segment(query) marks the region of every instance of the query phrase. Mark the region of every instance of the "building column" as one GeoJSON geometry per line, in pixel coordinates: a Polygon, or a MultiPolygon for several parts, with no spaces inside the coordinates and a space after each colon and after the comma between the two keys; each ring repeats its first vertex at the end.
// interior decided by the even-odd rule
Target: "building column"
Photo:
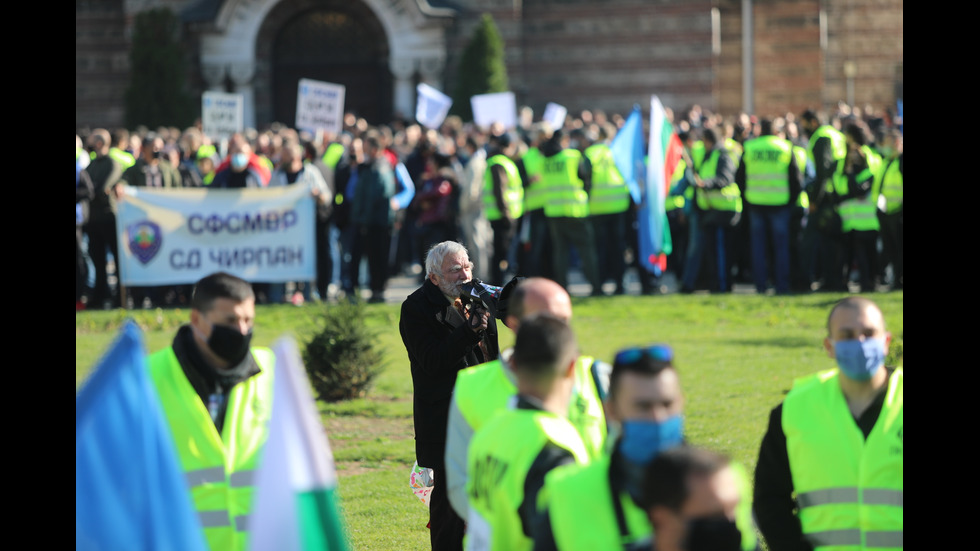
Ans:
{"type": "Polygon", "coordinates": [[[253,60],[246,61],[236,61],[229,64],[228,69],[228,73],[235,87],[234,93],[242,94],[243,100],[243,115],[245,128],[255,128],[255,123],[256,119],[255,112],[253,79],[255,72],[255,64],[253,60]]]}
{"type": "Polygon", "coordinates": [[[226,65],[221,63],[202,63],[201,74],[207,86],[208,91],[225,93],[224,85],[227,74],[226,65]]]}
{"type": "Polygon", "coordinates": [[[413,88],[412,82],[416,66],[415,60],[410,58],[392,58],[389,63],[390,69],[395,79],[394,88],[394,110],[396,114],[408,119],[414,118],[415,112],[415,91],[413,88]]]}

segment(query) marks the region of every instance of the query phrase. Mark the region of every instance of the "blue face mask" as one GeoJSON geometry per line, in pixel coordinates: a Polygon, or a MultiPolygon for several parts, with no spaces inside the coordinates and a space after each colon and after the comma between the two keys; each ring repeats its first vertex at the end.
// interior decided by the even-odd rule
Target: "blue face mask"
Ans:
{"type": "Polygon", "coordinates": [[[622,424],[622,434],[619,444],[619,449],[626,459],[635,464],[647,464],[661,451],[675,447],[681,444],[683,440],[683,421],[681,415],[675,415],[660,423],[655,421],[641,420],[625,420],[622,424]]]}
{"type": "Polygon", "coordinates": [[[851,379],[857,381],[869,381],[885,361],[885,338],[868,338],[863,341],[857,339],[836,341],[834,347],[836,360],[841,372],[851,379]]]}
{"type": "Polygon", "coordinates": [[[248,162],[248,156],[243,153],[237,153],[232,156],[231,161],[232,167],[236,170],[242,170],[247,166],[248,162]]]}

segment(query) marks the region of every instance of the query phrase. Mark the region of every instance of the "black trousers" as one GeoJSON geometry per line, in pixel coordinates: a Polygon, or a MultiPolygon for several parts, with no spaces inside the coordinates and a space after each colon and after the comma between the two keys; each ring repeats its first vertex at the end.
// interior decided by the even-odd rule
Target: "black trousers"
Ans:
{"type": "Polygon", "coordinates": [[[391,226],[383,225],[358,225],[355,230],[350,269],[353,289],[357,289],[359,278],[360,262],[362,257],[366,256],[368,265],[370,290],[378,297],[385,290],[389,274],[388,264],[392,230],[391,226]]]}
{"type": "Polygon", "coordinates": [[[118,300],[111,291],[108,282],[108,254],[111,253],[117,265],[117,274],[119,261],[118,252],[115,215],[109,215],[90,220],[84,227],[89,238],[88,249],[88,254],[94,265],[95,277],[94,286],[89,304],[96,308],[101,308],[104,301],[111,300],[114,306],[118,306],[118,300]]]}
{"type": "Polygon", "coordinates": [[[433,489],[430,495],[429,511],[430,517],[430,533],[431,547],[433,551],[462,551],[463,537],[465,533],[465,522],[455,512],[450,505],[446,489],[446,470],[442,467],[433,467],[434,479],[433,489]]]}

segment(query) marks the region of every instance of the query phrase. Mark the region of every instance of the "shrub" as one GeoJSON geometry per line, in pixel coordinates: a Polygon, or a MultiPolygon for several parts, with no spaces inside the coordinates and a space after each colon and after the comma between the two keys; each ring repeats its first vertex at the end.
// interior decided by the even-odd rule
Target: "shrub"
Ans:
{"type": "Polygon", "coordinates": [[[365,396],[373,381],[384,369],[383,353],[376,347],[378,333],[368,329],[365,318],[365,308],[361,302],[349,303],[344,302],[327,306],[315,321],[316,329],[304,350],[304,361],[312,385],[319,399],[328,402],[335,402],[365,396]]]}
{"type": "Polygon", "coordinates": [[[459,65],[456,88],[450,113],[460,116],[464,121],[470,121],[473,117],[470,98],[475,95],[508,91],[509,86],[504,51],[504,44],[497,27],[491,15],[483,14],[481,20],[463,53],[459,65]]]}

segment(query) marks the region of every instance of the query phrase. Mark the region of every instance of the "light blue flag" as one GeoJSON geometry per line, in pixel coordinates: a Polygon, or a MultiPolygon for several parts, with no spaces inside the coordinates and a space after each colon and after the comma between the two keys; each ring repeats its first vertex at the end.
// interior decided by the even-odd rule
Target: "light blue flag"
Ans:
{"type": "Polygon", "coordinates": [[[639,106],[635,105],[631,113],[620,130],[616,134],[611,143],[610,147],[616,166],[626,183],[635,204],[641,204],[642,198],[642,190],[645,186],[646,172],[642,114],[639,106]]]}
{"type": "Polygon", "coordinates": [[[149,378],[140,329],[131,321],[127,321],[116,341],[76,397],[76,550],[146,550],[205,551],[206,544],[159,400],[149,378]]]}

